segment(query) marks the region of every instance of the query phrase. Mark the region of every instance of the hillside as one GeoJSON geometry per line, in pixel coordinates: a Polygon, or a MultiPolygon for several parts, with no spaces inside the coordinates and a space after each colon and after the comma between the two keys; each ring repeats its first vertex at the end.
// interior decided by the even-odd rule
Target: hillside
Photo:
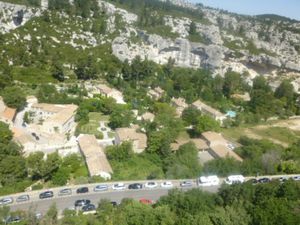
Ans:
{"type": "Polygon", "coordinates": [[[103,52],[111,53],[122,61],[127,60],[131,61],[137,56],[148,59],[160,64],[166,64],[170,58],[174,59],[177,66],[195,68],[208,68],[215,74],[224,75],[229,69],[245,75],[245,79],[251,84],[251,79],[262,73],[274,87],[284,78],[295,80],[294,85],[297,92],[300,72],[300,23],[273,16],[246,17],[209,8],[200,5],[196,6],[179,1],[174,1],[174,5],[166,2],[143,0],[111,1],[90,1],[87,7],[93,6],[94,11],[88,9],[78,10],[81,6],[81,1],[70,2],[61,0],[58,5],[55,0],[45,1],[32,1],[8,0],[9,3],[0,2],[0,15],[1,47],[2,57],[15,66],[23,65],[28,66],[41,57],[45,58],[45,61],[52,61],[54,56],[68,66],[77,60],[78,50],[84,54],[86,49],[94,53],[97,58],[103,58],[103,52]],[[32,50],[41,55],[31,54],[32,50]],[[18,52],[15,50],[14,46],[19,46],[18,52]],[[11,4],[12,2],[25,5],[11,4]],[[59,48],[59,57],[57,53],[59,48]]]}

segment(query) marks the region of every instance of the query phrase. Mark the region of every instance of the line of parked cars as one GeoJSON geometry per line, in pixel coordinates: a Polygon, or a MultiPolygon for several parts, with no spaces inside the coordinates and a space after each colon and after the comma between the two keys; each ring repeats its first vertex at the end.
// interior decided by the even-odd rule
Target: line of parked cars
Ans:
{"type": "MultiPolygon", "coordinates": [[[[117,191],[120,190],[132,189],[136,190],[145,188],[146,189],[154,189],[159,187],[168,189],[175,187],[171,181],[165,181],[159,184],[158,182],[154,181],[149,181],[143,184],[141,183],[134,183],[127,185],[123,183],[114,183],[111,187],[106,184],[102,184],[96,185],[93,189],[94,192],[99,192],[108,191],[110,188],[117,191]]],[[[197,179],[196,182],[199,186],[216,186],[220,184],[220,179],[215,175],[210,176],[202,176],[197,179]]],[[[13,197],[7,197],[0,199],[0,206],[4,205],[13,204],[14,200],[18,203],[25,202],[30,200],[30,196],[27,194],[23,194],[25,195],[21,195],[14,199],[13,197]]],[[[243,183],[247,180],[241,175],[231,175],[226,178],[224,182],[229,185],[239,183],[243,183]]],[[[267,183],[272,180],[264,176],[264,178],[254,178],[246,181],[253,184],[267,183]]],[[[54,192],[50,190],[39,194],[39,199],[45,199],[54,197],[54,192]]],[[[58,191],[58,196],[66,196],[72,194],[72,188],[65,188],[58,191]]],[[[187,187],[193,187],[195,183],[193,180],[188,180],[180,182],[180,187],[184,188],[187,187]]],[[[290,178],[284,176],[277,179],[281,182],[284,182],[290,179],[297,181],[300,181],[300,176],[295,176],[290,178]]],[[[88,193],[90,188],[86,187],[81,187],[76,190],[76,194],[88,193]]]]}

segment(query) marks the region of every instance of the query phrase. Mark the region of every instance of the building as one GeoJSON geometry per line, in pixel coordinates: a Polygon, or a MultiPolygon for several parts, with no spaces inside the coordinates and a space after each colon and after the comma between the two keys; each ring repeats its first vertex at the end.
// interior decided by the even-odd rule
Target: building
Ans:
{"type": "Polygon", "coordinates": [[[106,180],[112,179],[111,178],[111,174],[112,176],[113,171],[111,167],[101,146],[97,143],[97,138],[93,135],[83,135],[78,138],[79,147],[85,159],[86,164],[88,168],[89,174],[91,176],[100,176],[106,180]]]}
{"type": "Polygon", "coordinates": [[[220,158],[231,157],[239,161],[243,161],[244,160],[231,149],[229,147],[230,143],[219,133],[208,131],[210,132],[206,132],[202,133],[202,136],[203,138],[206,142],[208,146],[209,146],[208,151],[212,156],[216,158],[220,158]]]}
{"type": "Polygon", "coordinates": [[[1,96],[0,98],[0,121],[5,123],[12,127],[17,113],[17,110],[13,108],[7,107],[2,98],[1,96]]]}
{"type": "Polygon", "coordinates": [[[159,87],[157,87],[148,91],[147,95],[153,99],[156,100],[160,99],[163,95],[165,93],[164,90],[159,87]]]}
{"type": "Polygon", "coordinates": [[[218,121],[222,124],[225,119],[226,119],[226,115],[215,109],[210,106],[206,105],[206,104],[199,100],[198,100],[193,103],[192,102],[192,106],[199,110],[200,111],[204,114],[209,116],[218,121]]]}
{"type": "Polygon", "coordinates": [[[227,145],[228,141],[219,133],[214,132],[210,131],[206,132],[204,132],[201,134],[204,139],[208,144],[209,146],[226,145],[227,145]]]}
{"type": "Polygon", "coordinates": [[[123,93],[118,90],[110,87],[105,84],[98,82],[92,82],[88,81],[84,83],[84,86],[88,93],[89,98],[90,97],[93,97],[93,95],[99,95],[99,94],[103,96],[108,97],[115,99],[118,104],[126,104],[126,102],[124,100],[123,93]]]}
{"type": "Polygon", "coordinates": [[[243,101],[248,102],[251,100],[250,94],[247,92],[243,93],[245,94],[235,94],[231,95],[231,97],[236,99],[239,100],[243,101]]]}
{"type": "Polygon", "coordinates": [[[100,94],[106,97],[110,97],[114,99],[115,99],[118,104],[126,104],[124,100],[123,94],[119,90],[112,88],[111,88],[108,86],[104,84],[98,84],[97,87],[98,91],[99,89],[100,94]]]}
{"type": "Polygon", "coordinates": [[[194,143],[196,148],[200,151],[203,151],[208,149],[209,148],[207,144],[203,139],[198,138],[194,138],[192,139],[178,139],[174,141],[176,142],[171,143],[171,145],[170,146],[173,151],[177,151],[180,147],[181,146],[190,142],[194,143]]]}
{"type": "Polygon", "coordinates": [[[138,133],[135,128],[119,128],[117,129],[116,130],[115,143],[118,144],[120,144],[125,141],[129,141],[132,142],[133,147],[133,151],[136,153],[140,153],[144,151],[146,149],[147,145],[147,136],[143,133],[138,133]]]}
{"type": "Polygon", "coordinates": [[[35,115],[33,116],[34,120],[34,123],[39,125],[40,129],[41,132],[52,133],[58,133],[63,134],[72,133],[74,130],[76,126],[75,119],[76,109],[77,111],[78,106],[72,104],[64,105],[52,104],[36,103],[38,104],[33,104],[31,108],[31,112],[35,115]]]}
{"type": "Polygon", "coordinates": [[[172,98],[171,101],[172,107],[173,105],[176,109],[176,114],[179,116],[181,116],[184,110],[185,109],[189,106],[188,105],[185,101],[185,99],[180,97],[181,98],[172,98]]]}
{"type": "Polygon", "coordinates": [[[242,162],[244,160],[232,150],[227,147],[229,146],[223,145],[214,145],[216,146],[211,146],[208,151],[213,157],[218,158],[222,158],[231,157],[238,161],[242,162]]]}

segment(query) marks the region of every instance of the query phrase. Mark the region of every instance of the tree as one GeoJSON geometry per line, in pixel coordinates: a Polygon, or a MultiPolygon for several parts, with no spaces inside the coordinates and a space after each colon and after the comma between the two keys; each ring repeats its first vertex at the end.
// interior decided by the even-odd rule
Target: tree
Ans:
{"type": "Polygon", "coordinates": [[[44,160],[44,153],[42,152],[34,152],[36,153],[31,153],[27,158],[26,160],[29,174],[32,178],[33,180],[37,180],[41,178],[42,178],[43,174],[44,160]]]}
{"type": "Polygon", "coordinates": [[[224,95],[228,98],[235,92],[241,88],[241,83],[242,83],[240,74],[232,71],[230,71],[225,74],[223,90],[224,95]]]}
{"type": "Polygon", "coordinates": [[[7,145],[12,139],[13,138],[13,134],[11,130],[10,131],[9,126],[5,123],[0,121],[0,143],[7,145]]]}
{"type": "Polygon", "coordinates": [[[61,65],[57,63],[56,62],[53,66],[52,73],[53,78],[57,79],[58,81],[63,82],[65,79],[65,77],[62,65],[61,65]]]}
{"type": "Polygon", "coordinates": [[[193,35],[197,34],[197,29],[196,25],[194,21],[193,20],[190,24],[189,29],[189,35],[193,35]]]}
{"type": "Polygon", "coordinates": [[[201,116],[201,112],[195,108],[193,107],[189,107],[185,109],[184,110],[182,114],[182,118],[186,125],[196,125],[198,120],[198,117],[201,116]]]}
{"type": "Polygon", "coordinates": [[[203,115],[197,118],[197,122],[195,126],[195,131],[199,134],[200,134],[207,131],[219,131],[220,127],[220,126],[219,122],[216,121],[209,116],[205,115],[203,115]]]}
{"type": "Polygon", "coordinates": [[[231,174],[240,174],[241,172],[241,162],[238,161],[233,158],[229,157],[225,157],[227,158],[221,158],[215,159],[204,164],[204,166],[203,171],[207,173],[217,174],[217,175],[225,177],[231,174]]]}
{"type": "Polygon", "coordinates": [[[106,149],[106,154],[108,159],[111,160],[115,160],[120,162],[128,160],[133,157],[134,153],[132,147],[132,143],[130,142],[123,142],[121,145],[117,146],[111,146],[106,149]]]}
{"type": "Polygon", "coordinates": [[[284,80],[277,88],[274,93],[275,97],[280,99],[281,98],[286,98],[290,103],[293,100],[294,96],[294,88],[292,84],[287,80],[284,80]]]}
{"type": "Polygon", "coordinates": [[[131,110],[125,105],[117,105],[110,116],[109,122],[109,126],[114,129],[120,127],[129,127],[130,124],[133,120],[133,114],[131,110]]]}
{"type": "Polygon", "coordinates": [[[165,158],[169,156],[171,152],[170,145],[171,141],[172,143],[173,138],[171,138],[170,134],[167,129],[162,129],[164,130],[156,131],[152,132],[149,137],[148,140],[148,145],[147,152],[161,156],[163,158],[165,158]]]}
{"type": "Polygon", "coordinates": [[[14,156],[8,155],[6,158],[1,161],[0,162],[0,181],[2,185],[11,184],[13,184],[24,179],[26,177],[27,173],[25,161],[23,157],[19,156],[14,156]]]}
{"type": "Polygon", "coordinates": [[[198,157],[198,150],[193,143],[190,142],[181,146],[180,147],[176,152],[175,157],[171,157],[165,162],[167,165],[166,174],[167,178],[177,179],[180,178],[189,178],[196,177],[200,174],[201,168],[199,164],[198,157]]]}
{"type": "Polygon", "coordinates": [[[66,185],[70,175],[70,171],[69,169],[64,167],[60,167],[57,171],[57,172],[54,173],[51,180],[53,181],[51,182],[55,185],[61,186],[66,185]]]}
{"type": "Polygon", "coordinates": [[[20,87],[13,86],[11,87],[7,87],[1,92],[2,94],[3,99],[6,105],[9,107],[17,109],[17,111],[21,111],[26,105],[26,96],[22,89],[18,88],[20,87]]]}
{"type": "Polygon", "coordinates": [[[91,55],[90,54],[87,58],[83,58],[78,61],[76,65],[76,69],[74,71],[78,79],[84,80],[95,79],[97,75],[98,70],[97,72],[96,62],[93,56],[91,55]]]}
{"type": "Polygon", "coordinates": [[[46,181],[51,179],[53,175],[58,169],[61,164],[61,160],[57,152],[50,154],[47,155],[47,158],[44,164],[43,165],[42,172],[42,176],[46,181]]]}

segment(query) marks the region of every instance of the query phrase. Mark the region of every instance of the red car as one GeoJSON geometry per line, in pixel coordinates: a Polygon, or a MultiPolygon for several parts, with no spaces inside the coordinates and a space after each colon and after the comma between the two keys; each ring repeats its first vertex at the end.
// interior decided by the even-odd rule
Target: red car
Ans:
{"type": "Polygon", "coordinates": [[[140,199],[139,202],[146,205],[151,205],[155,203],[155,202],[149,199],[140,199]]]}

